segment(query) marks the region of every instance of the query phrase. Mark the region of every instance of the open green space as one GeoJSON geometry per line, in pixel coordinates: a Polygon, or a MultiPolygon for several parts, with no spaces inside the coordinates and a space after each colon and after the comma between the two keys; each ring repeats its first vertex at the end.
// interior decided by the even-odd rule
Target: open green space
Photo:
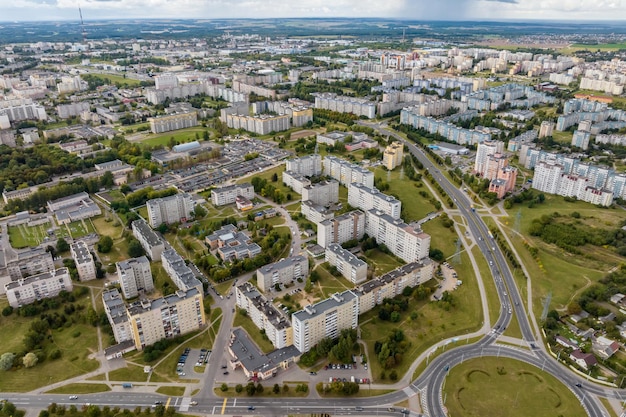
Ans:
{"type": "Polygon", "coordinates": [[[72,238],[77,239],[85,236],[92,233],[95,233],[95,228],[93,224],[89,218],[84,220],[76,221],[68,224],[64,226],[61,226],[61,228],[66,228],[69,232],[72,238]]]}
{"type": "Polygon", "coordinates": [[[424,185],[417,187],[420,183],[410,180],[404,175],[401,167],[397,168],[393,171],[387,171],[382,167],[377,167],[374,172],[376,178],[379,178],[389,184],[389,189],[384,193],[397,197],[402,203],[402,219],[408,223],[424,218],[429,213],[435,211],[435,207],[426,199],[419,194],[420,190],[426,192],[430,198],[432,195],[424,185]]]}
{"type": "Polygon", "coordinates": [[[369,266],[375,268],[374,276],[379,276],[391,271],[405,264],[404,263],[391,254],[387,254],[383,252],[378,249],[372,249],[365,252],[364,256],[369,266]]]}
{"type": "MultiPolygon", "coordinates": [[[[409,303],[408,311],[402,313],[400,321],[396,323],[379,319],[378,314],[380,306],[360,316],[361,338],[367,345],[369,363],[373,379],[376,383],[386,381],[381,379],[383,372],[388,375],[391,369],[385,371],[376,357],[374,346],[377,341],[382,341],[396,329],[401,329],[404,333],[407,349],[402,355],[404,359],[395,368],[399,379],[406,373],[412,362],[410,358],[415,358],[441,340],[456,336],[459,336],[459,343],[463,343],[464,339],[462,335],[476,330],[482,326],[482,310],[479,292],[477,282],[466,253],[461,253],[461,266],[455,267],[459,277],[464,283],[451,293],[452,305],[448,306],[444,303],[426,300],[412,299],[409,303]],[[410,317],[416,312],[415,319],[410,317]]],[[[424,285],[436,285],[432,281],[424,285]]]]}
{"type": "Polygon", "coordinates": [[[8,229],[10,243],[13,248],[18,249],[37,246],[49,239],[47,231],[51,228],[51,224],[47,222],[43,224],[34,226],[29,226],[24,224],[13,226],[9,226],[8,229]]]}
{"type": "MultiPolygon", "coordinates": [[[[270,381],[263,381],[259,383],[263,386],[263,392],[255,392],[254,397],[273,397],[277,398],[294,397],[304,397],[308,396],[309,392],[300,392],[296,391],[297,384],[293,383],[279,384],[280,390],[278,393],[274,393],[273,390],[274,383],[270,381]],[[288,385],[288,391],[284,391],[284,385],[288,385]]],[[[236,384],[227,384],[227,391],[222,391],[221,387],[222,381],[217,381],[214,390],[214,394],[221,398],[248,397],[246,390],[247,383],[240,384],[245,388],[239,393],[236,392],[235,387],[236,384]]]]}
{"type": "Polygon", "coordinates": [[[238,180],[237,179],[237,184],[245,183],[249,183],[253,176],[256,177],[267,180],[267,183],[273,185],[276,189],[281,191],[284,195],[286,199],[285,202],[295,201],[300,199],[300,195],[293,191],[282,182],[282,173],[286,170],[286,165],[282,164],[278,166],[264,171],[260,173],[251,174],[238,180]],[[277,181],[272,183],[272,178],[275,173],[277,176],[277,181]],[[291,199],[286,198],[290,194],[291,199]]]}
{"type": "Polygon", "coordinates": [[[254,323],[251,318],[246,315],[242,314],[242,310],[238,308],[234,318],[233,327],[240,327],[244,329],[259,348],[263,353],[269,353],[276,349],[269,340],[254,323]]]}
{"type": "Polygon", "coordinates": [[[72,383],[46,392],[48,393],[55,394],[87,394],[92,393],[107,392],[112,390],[108,385],[104,384],[80,383],[72,383]]]}
{"type": "Polygon", "coordinates": [[[179,144],[190,142],[197,140],[202,140],[203,134],[206,129],[200,126],[157,134],[147,135],[145,139],[140,142],[141,145],[145,147],[153,147],[160,146],[169,147],[171,143],[172,139],[179,144]],[[199,139],[195,138],[197,133],[199,139]]]}
{"type": "Polygon", "coordinates": [[[429,235],[430,235],[431,239],[430,247],[431,249],[435,248],[441,250],[446,258],[453,256],[456,252],[456,241],[459,237],[453,227],[447,228],[442,223],[441,217],[436,218],[424,223],[421,226],[422,230],[429,235]]]}
{"type": "Polygon", "coordinates": [[[480,417],[490,416],[509,417],[552,417],[556,416],[581,417],[587,415],[578,400],[570,390],[553,376],[525,363],[506,358],[486,358],[467,361],[451,369],[444,388],[445,405],[448,409],[449,416],[480,417]]]}
{"type": "Polygon", "coordinates": [[[111,84],[119,84],[123,86],[130,87],[136,87],[140,85],[140,81],[138,80],[127,78],[124,76],[109,74],[90,73],[88,74],[93,77],[102,79],[107,80],[111,84]]]}
{"type": "Polygon", "coordinates": [[[185,389],[185,387],[175,386],[162,386],[158,388],[157,388],[156,392],[162,394],[170,396],[183,396],[185,389]]]}
{"type": "Polygon", "coordinates": [[[583,44],[577,43],[569,45],[569,49],[573,49],[574,51],[578,50],[601,51],[610,51],[615,50],[626,49],[626,42],[621,42],[619,43],[612,43],[590,44],[583,44]]]}
{"type": "Polygon", "coordinates": [[[149,373],[145,373],[143,366],[136,365],[128,362],[126,368],[119,368],[110,372],[109,373],[109,380],[114,381],[146,382],[148,379],[149,373]]]}

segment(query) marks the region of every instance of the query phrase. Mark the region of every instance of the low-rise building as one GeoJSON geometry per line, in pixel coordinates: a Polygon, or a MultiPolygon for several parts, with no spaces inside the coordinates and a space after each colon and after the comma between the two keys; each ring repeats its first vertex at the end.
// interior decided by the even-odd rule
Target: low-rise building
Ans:
{"type": "Polygon", "coordinates": [[[237,230],[236,226],[228,224],[217,231],[206,237],[205,241],[212,250],[216,250],[219,257],[225,261],[231,261],[237,259],[252,258],[261,253],[261,247],[257,244],[245,233],[237,230]]]}
{"type": "Polygon", "coordinates": [[[296,255],[262,267],[257,270],[257,284],[260,290],[264,292],[268,291],[274,286],[278,284],[286,284],[299,279],[305,279],[308,275],[308,261],[307,257],[300,255],[296,255]]]}
{"type": "Polygon", "coordinates": [[[339,272],[347,279],[354,284],[359,284],[367,279],[367,263],[360,259],[350,252],[337,244],[330,244],[326,249],[325,260],[330,265],[336,267],[339,272]]]}
{"type": "Polygon", "coordinates": [[[58,269],[25,278],[19,279],[6,284],[5,287],[6,296],[10,306],[15,308],[32,303],[38,300],[55,297],[62,291],[72,292],[73,286],[67,267],[58,269]]]}
{"type": "Polygon", "coordinates": [[[54,214],[58,223],[61,224],[68,224],[75,221],[83,220],[100,215],[101,211],[100,207],[92,200],[86,192],[83,192],[52,201],[48,201],[47,205],[50,212],[54,214]]]}

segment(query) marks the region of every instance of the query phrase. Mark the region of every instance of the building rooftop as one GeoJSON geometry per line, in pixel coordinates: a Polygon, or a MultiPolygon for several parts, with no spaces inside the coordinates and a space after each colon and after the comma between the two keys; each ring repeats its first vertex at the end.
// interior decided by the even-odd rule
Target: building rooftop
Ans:
{"type": "Polygon", "coordinates": [[[132,225],[149,245],[151,247],[157,246],[165,243],[162,237],[153,230],[150,227],[143,219],[132,221],[132,225]]]}
{"type": "Polygon", "coordinates": [[[265,372],[277,368],[282,362],[292,358],[300,356],[300,352],[293,345],[288,347],[276,350],[267,355],[262,354],[258,348],[243,329],[239,328],[235,328],[232,332],[231,340],[229,345],[230,349],[237,359],[249,372],[265,372]]]}
{"type": "Polygon", "coordinates": [[[272,271],[280,270],[287,267],[294,265],[306,260],[308,259],[301,255],[297,255],[295,256],[289,257],[274,263],[266,265],[260,268],[260,271],[264,274],[268,274],[274,272],[272,271]]]}
{"type": "Polygon", "coordinates": [[[332,252],[345,261],[356,268],[359,268],[366,264],[366,262],[360,259],[353,254],[349,251],[342,248],[339,244],[333,243],[328,246],[327,250],[332,252]]]}
{"type": "Polygon", "coordinates": [[[82,241],[77,241],[71,244],[71,250],[74,259],[77,264],[83,264],[93,262],[93,258],[86,243],[82,241]]]}
{"type": "Polygon", "coordinates": [[[278,330],[291,327],[291,324],[288,318],[286,317],[269,301],[250,283],[246,282],[238,287],[239,291],[255,306],[257,310],[261,312],[272,324],[278,330]]]}
{"type": "Polygon", "coordinates": [[[181,301],[195,296],[200,294],[196,288],[191,288],[185,291],[179,290],[174,293],[164,297],[152,300],[143,300],[132,303],[128,308],[129,315],[133,316],[148,311],[163,308],[161,307],[173,305],[181,301]]]}
{"type": "Polygon", "coordinates": [[[292,320],[296,318],[301,321],[307,320],[314,317],[321,315],[342,305],[359,297],[352,291],[348,290],[341,293],[335,293],[328,298],[310,306],[306,306],[303,310],[293,313],[292,320]]]}
{"type": "Polygon", "coordinates": [[[45,272],[15,281],[10,282],[5,285],[5,288],[7,291],[13,289],[39,281],[49,279],[58,276],[68,274],[68,269],[63,267],[53,271],[45,272]]]}

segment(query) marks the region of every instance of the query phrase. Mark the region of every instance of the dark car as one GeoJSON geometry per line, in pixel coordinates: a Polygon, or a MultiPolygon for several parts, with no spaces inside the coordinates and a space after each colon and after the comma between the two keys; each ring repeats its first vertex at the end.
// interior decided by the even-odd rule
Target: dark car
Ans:
{"type": "Polygon", "coordinates": [[[225,375],[228,375],[229,373],[230,372],[226,371],[222,373],[225,375]]]}
{"type": "Polygon", "coordinates": [[[255,410],[255,406],[250,406],[249,405],[248,410],[255,410]]]}

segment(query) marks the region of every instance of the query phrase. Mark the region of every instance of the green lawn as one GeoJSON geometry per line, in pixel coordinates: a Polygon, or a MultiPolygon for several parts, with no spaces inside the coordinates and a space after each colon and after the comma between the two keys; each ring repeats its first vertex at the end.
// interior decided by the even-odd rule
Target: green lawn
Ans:
{"type": "MultiPolygon", "coordinates": [[[[395,368],[400,379],[407,371],[413,359],[430,348],[435,342],[458,335],[461,343],[465,341],[462,335],[478,329],[482,324],[482,310],[477,282],[472,269],[468,267],[457,267],[458,278],[463,281],[463,285],[451,293],[455,305],[448,310],[443,309],[443,304],[422,300],[411,300],[408,311],[402,313],[400,322],[394,323],[378,319],[378,307],[362,315],[359,320],[362,332],[361,336],[363,341],[367,344],[369,361],[374,382],[386,382],[380,378],[383,370],[374,353],[375,342],[383,340],[395,328],[402,329],[404,333],[409,346],[403,355],[405,359],[395,368]],[[419,316],[414,320],[410,319],[411,312],[416,312],[419,316]]],[[[462,261],[461,265],[470,265],[468,255],[464,252],[461,256],[462,261]]],[[[434,285],[431,281],[428,285],[434,285]]]]}
{"type": "Polygon", "coordinates": [[[185,389],[185,387],[175,386],[161,386],[155,391],[158,393],[163,394],[169,396],[174,396],[176,397],[183,396],[185,389]]]}
{"type": "Polygon", "coordinates": [[[203,132],[207,129],[200,126],[199,126],[157,134],[148,135],[146,139],[140,142],[143,146],[149,147],[160,146],[165,146],[169,147],[170,142],[172,137],[177,143],[185,143],[197,140],[202,140],[203,132]],[[196,132],[200,138],[196,140],[196,132]]]}
{"type": "Polygon", "coordinates": [[[392,255],[384,253],[377,249],[371,249],[373,250],[368,250],[365,254],[366,261],[370,267],[374,267],[375,271],[374,275],[377,276],[384,275],[384,274],[401,266],[404,265],[404,262],[400,261],[392,255]]]}
{"type": "Polygon", "coordinates": [[[291,199],[286,199],[284,203],[299,200],[301,196],[293,191],[282,182],[282,173],[286,170],[286,165],[282,164],[277,167],[269,169],[257,174],[252,174],[245,177],[237,181],[237,184],[246,183],[250,183],[252,176],[267,180],[268,184],[273,185],[276,189],[281,191],[286,197],[288,194],[291,195],[291,199]],[[277,182],[272,182],[272,178],[275,173],[277,176],[277,182]]]}
{"type": "Polygon", "coordinates": [[[119,381],[142,382],[146,382],[148,379],[149,373],[145,373],[143,366],[134,365],[129,363],[125,368],[120,368],[113,371],[109,372],[109,380],[114,381],[119,381]]]}
{"type": "Polygon", "coordinates": [[[138,80],[127,78],[124,76],[108,74],[90,73],[88,75],[105,80],[108,79],[109,84],[120,84],[127,87],[136,87],[140,85],[140,81],[138,80]]]}
{"type": "Polygon", "coordinates": [[[35,226],[20,225],[8,227],[9,238],[12,248],[19,249],[29,247],[33,247],[38,245],[45,241],[48,236],[47,232],[51,227],[50,223],[48,222],[44,224],[35,226]]]}
{"type": "Polygon", "coordinates": [[[111,391],[108,385],[104,384],[80,383],[72,383],[46,392],[48,393],[55,394],[84,394],[106,392],[111,391]]]}
{"type": "Polygon", "coordinates": [[[491,416],[514,417],[546,417],[563,416],[574,417],[587,415],[574,394],[556,378],[528,364],[505,358],[482,358],[467,361],[451,369],[444,388],[447,408],[450,416],[478,417],[491,416]]]}

